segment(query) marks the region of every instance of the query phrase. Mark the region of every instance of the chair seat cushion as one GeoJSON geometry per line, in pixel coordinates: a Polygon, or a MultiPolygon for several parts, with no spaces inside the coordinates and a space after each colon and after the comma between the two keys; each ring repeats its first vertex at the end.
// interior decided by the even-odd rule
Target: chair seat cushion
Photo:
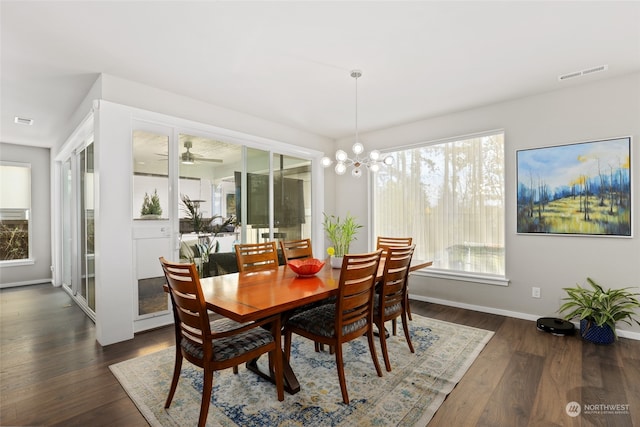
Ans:
{"type": "MultiPolygon", "coordinates": [[[[289,319],[284,327],[295,327],[309,332],[313,334],[330,338],[335,337],[336,304],[326,304],[321,306],[310,309],[294,316],[289,319]]],[[[357,322],[343,326],[342,333],[344,335],[361,328],[366,325],[366,319],[360,319],[357,322]]]]}
{"type": "MultiPolygon", "coordinates": [[[[268,344],[274,342],[274,338],[271,332],[259,327],[257,327],[247,331],[227,337],[213,340],[213,361],[224,361],[241,355],[250,351],[268,344]]],[[[182,349],[189,354],[199,359],[203,359],[203,348],[183,338],[181,342],[182,349]]],[[[223,327],[223,324],[218,324],[215,328],[223,327]]],[[[229,321],[234,323],[238,326],[242,325],[240,323],[229,321]]],[[[229,322],[228,326],[232,326],[229,322]]]]}
{"type": "MultiPolygon", "coordinates": [[[[385,307],[385,314],[384,312],[385,317],[387,317],[395,314],[399,316],[400,315],[402,311],[402,307],[400,303],[397,303],[391,306],[385,307]]],[[[374,311],[375,315],[378,315],[380,310],[379,307],[380,307],[379,302],[379,295],[376,295],[376,297],[374,301],[374,311]]]]}
{"type": "Polygon", "coordinates": [[[227,318],[223,318],[210,322],[210,328],[212,333],[218,333],[225,332],[240,328],[250,323],[251,322],[244,323],[240,323],[227,318]]]}

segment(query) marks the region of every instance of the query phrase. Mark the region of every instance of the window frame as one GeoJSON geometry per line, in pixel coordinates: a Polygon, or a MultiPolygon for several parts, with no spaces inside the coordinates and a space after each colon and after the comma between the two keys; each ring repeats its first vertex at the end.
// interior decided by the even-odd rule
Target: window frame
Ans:
{"type": "Polygon", "coordinates": [[[28,170],[29,180],[28,187],[29,185],[29,208],[26,209],[28,241],[28,253],[26,258],[5,260],[0,260],[0,268],[5,267],[9,267],[29,265],[35,264],[35,260],[33,257],[33,228],[32,195],[32,164],[25,162],[6,161],[2,160],[0,163],[0,167],[4,166],[17,167],[22,167],[28,170]]]}
{"type": "MultiPolygon", "coordinates": [[[[494,135],[502,134],[503,140],[503,215],[503,226],[504,244],[505,248],[504,253],[504,274],[495,274],[455,270],[439,269],[436,267],[431,267],[417,271],[413,274],[441,279],[445,279],[501,286],[508,286],[509,280],[507,277],[507,252],[506,248],[507,242],[506,236],[507,218],[506,193],[507,187],[506,154],[506,137],[504,129],[494,129],[481,132],[420,142],[412,144],[397,146],[391,149],[385,150],[384,155],[391,154],[400,151],[411,150],[449,143],[459,141],[494,135]]],[[[375,198],[375,190],[376,180],[375,176],[371,176],[368,182],[369,206],[370,242],[375,242],[376,237],[375,198]]]]}

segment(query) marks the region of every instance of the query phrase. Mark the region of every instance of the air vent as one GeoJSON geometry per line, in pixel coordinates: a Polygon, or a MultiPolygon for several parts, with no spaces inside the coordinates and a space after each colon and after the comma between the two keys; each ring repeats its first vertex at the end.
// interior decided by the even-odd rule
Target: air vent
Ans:
{"type": "Polygon", "coordinates": [[[558,76],[558,81],[562,81],[587,75],[608,70],[608,65],[603,65],[594,67],[579,71],[573,72],[558,76]]]}
{"type": "Polygon", "coordinates": [[[33,123],[33,119],[25,118],[16,116],[14,120],[15,123],[17,124],[28,125],[32,125],[33,123]]]}
{"type": "Polygon", "coordinates": [[[585,70],[582,71],[582,75],[585,75],[597,72],[605,71],[609,68],[608,67],[607,65],[604,65],[600,66],[592,68],[585,70]]]}
{"type": "Polygon", "coordinates": [[[573,72],[575,73],[571,73],[559,76],[558,78],[560,81],[572,78],[581,76],[583,74],[580,72],[573,72]]]}

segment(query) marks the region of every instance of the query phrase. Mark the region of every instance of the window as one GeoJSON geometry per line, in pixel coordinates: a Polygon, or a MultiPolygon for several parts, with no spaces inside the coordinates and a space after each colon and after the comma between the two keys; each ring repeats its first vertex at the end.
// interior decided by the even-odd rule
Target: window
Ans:
{"type": "Polygon", "coordinates": [[[493,133],[422,144],[390,153],[395,159],[394,166],[381,170],[374,176],[372,192],[374,235],[380,236],[413,237],[416,247],[415,258],[433,260],[433,269],[443,273],[478,276],[505,276],[504,217],[504,133],[493,133]]]}
{"type": "Polygon", "coordinates": [[[18,261],[28,260],[30,256],[30,243],[31,227],[30,218],[31,196],[31,165],[22,163],[0,162],[0,181],[1,185],[0,198],[0,261],[4,264],[14,264],[18,261]]]}

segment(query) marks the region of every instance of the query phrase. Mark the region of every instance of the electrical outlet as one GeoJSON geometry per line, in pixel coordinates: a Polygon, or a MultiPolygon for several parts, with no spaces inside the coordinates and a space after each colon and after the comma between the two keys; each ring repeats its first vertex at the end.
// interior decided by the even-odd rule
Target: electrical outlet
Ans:
{"type": "Polygon", "coordinates": [[[540,288],[538,287],[532,287],[532,297],[535,298],[541,298],[540,288]]]}

